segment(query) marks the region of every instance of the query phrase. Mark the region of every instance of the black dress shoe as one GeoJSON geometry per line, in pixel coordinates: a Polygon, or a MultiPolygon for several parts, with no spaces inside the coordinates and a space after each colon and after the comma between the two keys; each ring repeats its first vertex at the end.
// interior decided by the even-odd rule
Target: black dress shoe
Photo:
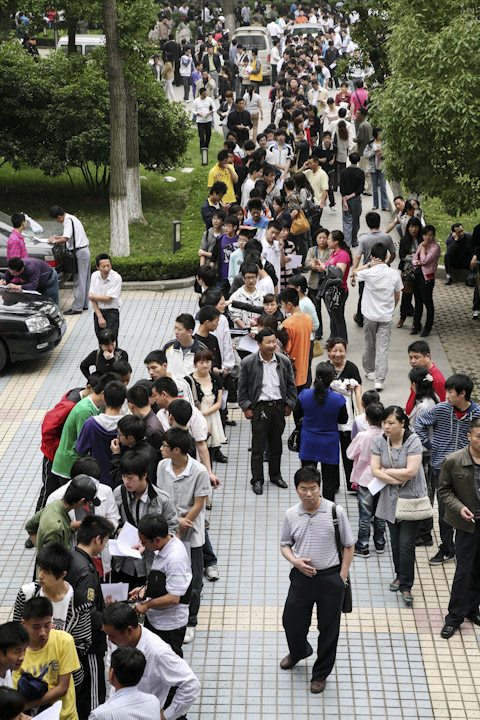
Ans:
{"type": "Polygon", "coordinates": [[[475,624],[479,626],[480,626],[480,613],[478,612],[475,614],[474,614],[467,616],[470,621],[475,624]]]}
{"type": "Polygon", "coordinates": [[[420,333],[420,337],[428,337],[430,334],[430,330],[425,329],[420,333]]]}
{"type": "Polygon", "coordinates": [[[447,639],[451,638],[454,634],[456,629],[458,629],[456,627],[451,625],[445,624],[442,629],[440,634],[442,638],[447,639]]]}
{"type": "Polygon", "coordinates": [[[237,425],[236,421],[232,420],[226,420],[225,423],[226,427],[227,426],[235,427],[237,425]]]}
{"type": "Polygon", "coordinates": [[[260,481],[255,481],[252,485],[252,489],[255,494],[259,495],[263,494],[263,483],[260,481]]]}
{"type": "Polygon", "coordinates": [[[34,547],[34,545],[31,539],[29,538],[28,537],[24,544],[25,549],[33,549],[34,547]]]}
{"type": "Polygon", "coordinates": [[[412,327],[412,329],[410,333],[410,335],[415,335],[420,333],[421,329],[421,324],[420,326],[416,326],[412,327]]]}
{"type": "Polygon", "coordinates": [[[448,286],[453,284],[452,278],[449,276],[447,276],[445,280],[445,285],[448,286]]]}
{"type": "Polygon", "coordinates": [[[216,462],[224,464],[228,462],[228,458],[219,450],[218,450],[215,456],[215,460],[216,462]]]}
{"type": "Polygon", "coordinates": [[[82,314],[82,311],[75,311],[71,309],[64,312],[64,315],[71,315],[82,314]]]}
{"type": "Polygon", "coordinates": [[[269,479],[271,480],[269,481],[280,488],[284,489],[288,487],[287,483],[283,480],[281,476],[278,477],[269,479]]]}

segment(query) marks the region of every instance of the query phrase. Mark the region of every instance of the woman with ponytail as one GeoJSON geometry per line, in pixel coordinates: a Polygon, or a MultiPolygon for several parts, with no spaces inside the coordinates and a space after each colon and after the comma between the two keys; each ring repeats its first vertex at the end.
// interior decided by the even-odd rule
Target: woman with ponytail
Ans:
{"type": "Polygon", "coordinates": [[[335,371],[329,363],[318,363],[316,368],[314,386],[301,392],[294,410],[294,415],[297,426],[302,418],[299,457],[303,465],[317,466],[320,461],[323,484],[322,496],[334,502],[335,494],[339,487],[339,436],[338,425],[347,422],[348,418],[345,398],[329,388],[335,377],[335,371]]]}

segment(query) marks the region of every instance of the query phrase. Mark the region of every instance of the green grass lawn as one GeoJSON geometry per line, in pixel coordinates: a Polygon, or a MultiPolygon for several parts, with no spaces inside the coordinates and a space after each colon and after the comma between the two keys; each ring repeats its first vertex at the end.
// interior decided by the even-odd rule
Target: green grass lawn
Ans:
{"type": "MultiPolygon", "coordinates": [[[[130,238],[131,254],[129,261],[122,259],[121,263],[143,262],[145,268],[149,260],[161,260],[164,265],[172,260],[172,220],[182,220],[182,250],[175,255],[176,273],[185,262],[185,275],[192,271],[204,228],[200,208],[207,196],[207,184],[208,170],[215,164],[217,154],[223,144],[223,136],[216,132],[212,134],[208,167],[201,166],[198,134],[193,132],[182,166],[161,174],[141,169],[143,210],[147,225],[135,223],[130,226],[130,238]],[[182,167],[194,167],[193,173],[182,173],[182,167]],[[175,182],[165,181],[165,175],[177,178],[175,182]]],[[[38,170],[27,168],[16,171],[7,164],[0,168],[0,184],[1,210],[9,215],[15,211],[24,211],[40,222],[48,218],[48,211],[51,205],[58,204],[81,219],[90,241],[92,255],[109,250],[110,240],[108,196],[88,195],[79,169],[71,172],[77,187],[73,187],[66,175],[55,178],[47,178],[38,170]]]]}
{"type": "Polygon", "coordinates": [[[469,213],[459,217],[453,217],[444,211],[438,198],[428,198],[424,197],[422,200],[422,206],[424,213],[426,223],[435,225],[436,231],[436,238],[444,252],[446,248],[446,239],[451,231],[451,225],[455,222],[461,222],[464,226],[465,231],[471,233],[474,227],[480,223],[480,213],[469,213]]]}

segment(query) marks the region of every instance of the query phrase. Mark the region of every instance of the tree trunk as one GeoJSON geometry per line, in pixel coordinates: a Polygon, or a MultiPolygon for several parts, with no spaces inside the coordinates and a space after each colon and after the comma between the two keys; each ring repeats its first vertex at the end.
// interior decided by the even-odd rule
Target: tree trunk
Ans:
{"type": "Polygon", "coordinates": [[[233,0],[223,0],[222,4],[222,8],[225,19],[225,24],[229,32],[230,41],[236,28],[236,21],[234,13],[234,5],[233,0]]]}
{"type": "Polygon", "coordinates": [[[135,90],[130,83],[126,82],[125,90],[126,96],[126,118],[128,131],[126,137],[126,157],[127,167],[126,172],[127,194],[128,222],[138,222],[147,224],[143,214],[141,190],[138,136],[138,105],[135,90]]]}
{"type": "Polygon", "coordinates": [[[77,18],[68,18],[68,43],[67,54],[72,55],[76,53],[76,34],[77,18]]]}
{"type": "Polygon", "coordinates": [[[110,211],[110,250],[114,257],[130,256],[127,200],[126,165],[126,99],[123,67],[118,42],[117,19],[117,9],[116,0],[103,0],[103,14],[107,51],[107,61],[110,101],[110,185],[109,189],[110,211]]]}

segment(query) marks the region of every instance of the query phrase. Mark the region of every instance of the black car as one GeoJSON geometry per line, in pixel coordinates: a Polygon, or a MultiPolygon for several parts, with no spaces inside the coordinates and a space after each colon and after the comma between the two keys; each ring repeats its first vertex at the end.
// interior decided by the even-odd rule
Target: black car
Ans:
{"type": "MultiPolygon", "coordinates": [[[[59,234],[61,227],[54,221],[42,222],[43,232],[35,235],[28,226],[22,233],[25,241],[26,249],[29,257],[36,258],[43,260],[56,269],[59,281],[59,286],[63,286],[65,279],[63,271],[63,266],[64,244],[57,244],[53,245],[46,242],[51,234],[59,234]]],[[[0,211],[0,272],[5,272],[7,265],[7,246],[8,238],[12,231],[12,224],[9,216],[0,211]]]]}
{"type": "Polygon", "coordinates": [[[16,361],[34,359],[54,349],[59,343],[66,328],[66,323],[63,315],[58,306],[47,297],[33,292],[21,292],[8,290],[0,286],[0,372],[4,367],[8,360],[16,361]]]}

